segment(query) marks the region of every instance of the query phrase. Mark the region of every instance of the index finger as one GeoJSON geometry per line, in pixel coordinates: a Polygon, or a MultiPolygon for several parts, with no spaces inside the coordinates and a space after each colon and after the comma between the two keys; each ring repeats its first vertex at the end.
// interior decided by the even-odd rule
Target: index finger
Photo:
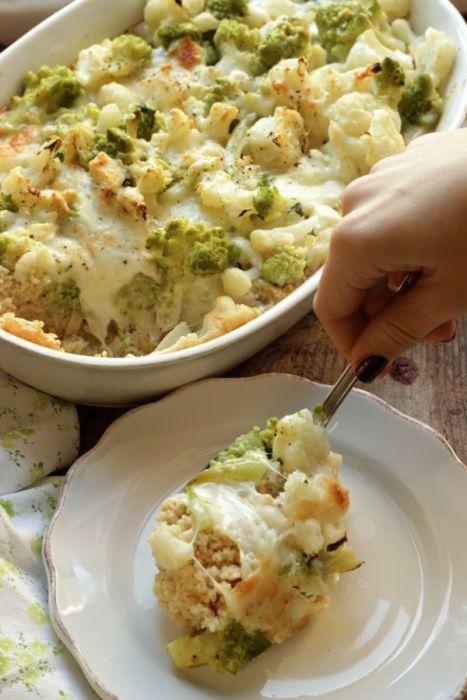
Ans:
{"type": "Polygon", "coordinates": [[[375,269],[360,263],[355,267],[352,262],[352,254],[347,244],[341,248],[339,226],[332,236],[328,258],[324,266],[320,282],[314,300],[314,310],[325,330],[336,347],[344,356],[348,357],[355,340],[360,335],[368,320],[363,308],[368,291],[374,287],[377,282],[387,276],[385,272],[375,269]]]}

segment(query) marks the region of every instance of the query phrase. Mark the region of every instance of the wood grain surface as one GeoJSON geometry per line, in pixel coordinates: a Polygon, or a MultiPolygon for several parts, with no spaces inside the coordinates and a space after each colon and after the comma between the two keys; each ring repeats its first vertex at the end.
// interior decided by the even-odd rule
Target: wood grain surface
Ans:
{"type": "MultiPolygon", "coordinates": [[[[417,346],[408,356],[418,368],[418,376],[412,384],[404,385],[388,376],[365,388],[382,398],[399,410],[430,425],[444,436],[462,461],[467,464],[467,317],[458,321],[458,332],[455,340],[450,343],[436,343],[417,346]]],[[[299,375],[315,381],[330,384],[334,382],[344,367],[344,362],[332,346],[314,314],[310,313],[287,333],[250,359],[230,372],[227,376],[244,377],[270,372],[281,372],[299,375]]],[[[124,413],[124,409],[83,407],[79,407],[82,434],[81,451],[85,452],[94,445],[106,428],[115,418],[124,413]]]]}

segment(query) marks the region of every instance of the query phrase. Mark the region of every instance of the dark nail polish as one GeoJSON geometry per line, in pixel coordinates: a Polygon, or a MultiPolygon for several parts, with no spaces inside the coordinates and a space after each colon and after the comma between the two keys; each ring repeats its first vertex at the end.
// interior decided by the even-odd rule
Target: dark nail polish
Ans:
{"type": "Polygon", "coordinates": [[[382,371],[386,368],[389,363],[388,359],[382,356],[371,356],[362,361],[356,369],[356,375],[359,380],[360,381],[368,384],[374,381],[382,371]]]}

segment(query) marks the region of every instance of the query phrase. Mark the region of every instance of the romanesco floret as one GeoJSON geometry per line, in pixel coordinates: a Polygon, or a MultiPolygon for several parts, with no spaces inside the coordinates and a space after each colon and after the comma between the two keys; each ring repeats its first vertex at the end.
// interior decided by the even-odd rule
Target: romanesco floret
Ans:
{"type": "Polygon", "coordinates": [[[144,67],[150,61],[152,53],[152,48],[143,38],[130,34],[123,34],[112,40],[111,51],[113,61],[109,71],[110,75],[117,77],[125,77],[144,67]]]}
{"type": "Polygon", "coordinates": [[[277,422],[277,418],[270,418],[267,422],[266,427],[262,429],[257,426],[248,432],[240,436],[225,450],[221,451],[211,463],[219,463],[234,457],[242,457],[247,451],[254,450],[260,450],[270,456],[272,453],[272,445],[275,433],[277,422]]]}
{"type": "Polygon", "coordinates": [[[296,249],[291,246],[287,246],[272,255],[266,259],[261,270],[261,275],[263,279],[272,284],[282,287],[290,285],[295,285],[303,279],[306,262],[305,256],[302,251],[296,249]]]}
{"type": "Polygon", "coordinates": [[[200,32],[192,22],[185,22],[177,24],[168,22],[164,22],[158,29],[156,33],[157,37],[166,50],[172,42],[189,35],[194,41],[198,41],[202,38],[200,32]]]}
{"type": "Polygon", "coordinates": [[[404,87],[398,107],[402,122],[402,126],[405,128],[410,125],[419,126],[426,128],[433,128],[437,122],[441,113],[443,102],[441,97],[434,87],[431,77],[426,74],[421,74],[416,77],[414,81],[404,87]]]}
{"type": "Polygon", "coordinates": [[[97,134],[95,141],[95,153],[104,152],[112,158],[116,159],[120,157],[125,163],[128,159],[128,155],[134,150],[134,145],[130,136],[121,129],[117,128],[110,128],[103,134],[97,134]]]}
{"type": "Polygon", "coordinates": [[[167,222],[164,227],[157,228],[146,238],[146,248],[153,260],[177,263],[184,259],[188,251],[199,236],[205,229],[204,225],[200,224],[194,224],[186,219],[172,219],[167,222]]]}
{"type": "Polygon", "coordinates": [[[222,227],[214,227],[212,228],[206,228],[205,232],[200,235],[189,252],[187,258],[188,268],[195,275],[204,277],[222,273],[226,270],[228,266],[234,263],[238,256],[238,250],[234,243],[230,240],[225,231],[222,227]]]}
{"type": "Polygon", "coordinates": [[[81,93],[83,89],[74,71],[65,66],[60,65],[53,68],[46,66],[41,67],[37,73],[30,71],[26,73],[24,81],[24,91],[22,97],[13,97],[12,102],[13,107],[34,105],[42,109],[49,114],[54,112],[63,107],[70,107],[81,93]]]}
{"type": "Polygon", "coordinates": [[[232,622],[221,632],[203,632],[193,635],[185,635],[168,644],[168,649],[176,667],[185,668],[203,665],[212,665],[219,671],[235,674],[253,659],[271,646],[271,642],[259,631],[248,632],[239,622],[232,622]]]}
{"type": "Polygon", "coordinates": [[[76,282],[71,277],[62,281],[58,280],[53,282],[45,288],[40,297],[44,301],[46,308],[53,311],[60,310],[80,310],[80,290],[76,282]]]}
{"type": "Polygon", "coordinates": [[[262,38],[258,47],[258,54],[252,67],[254,72],[258,73],[262,73],[269,69],[283,59],[287,59],[305,54],[309,45],[309,30],[298,17],[285,17],[278,20],[262,38]]]}
{"type": "Polygon", "coordinates": [[[255,196],[253,202],[254,207],[258,216],[262,219],[266,219],[274,204],[274,201],[278,193],[278,191],[276,187],[272,185],[271,178],[265,175],[262,179],[255,196]]]}
{"type": "Polygon", "coordinates": [[[237,90],[234,82],[228,78],[222,77],[216,79],[216,83],[207,91],[203,99],[203,101],[206,106],[206,112],[208,113],[213,104],[231,99],[235,96],[237,90]]]}
{"type": "Polygon", "coordinates": [[[168,222],[164,228],[157,229],[149,235],[146,241],[146,248],[157,263],[164,268],[178,266],[181,276],[186,270],[197,276],[210,276],[222,272],[237,259],[238,251],[222,227],[208,227],[201,223],[193,224],[185,219],[175,219],[168,222]]]}
{"type": "Polygon", "coordinates": [[[245,17],[248,12],[248,4],[247,0],[207,0],[206,9],[209,12],[216,18],[220,20],[233,17],[245,17]]]}
{"type": "Polygon", "coordinates": [[[131,112],[128,116],[125,126],[127,132],[133,137],[150,141],[153,134],[158,132],[165,127],[165,121],[162,113],[150,107],[146,104],[140,104],[133,107],[131,112]]]}
{"type": "Polygon", "coordinates": [[[116,305],[120,312],[130,323],[136,321],[140,313],[150,308],[154,308],[158,301],[161,290],[161,286],[152,278],[139,272],[117,292],[116,305]]]}
{"type": "Polygon", "coordinates": [[[259,37],[258,31],[254,29],[249,29],[247,25],[235,19],[227,19],[221,21],[217,29],[213,39],[214,45],[222,52],[227,44],[233,44],[241,51],[253,52],[257,48],[259,37]]]}
{"type": "Polygon", "coordinates": [[[351,2],[338,2],[322,6],[317,9],[315,19],[319,34],[320,43],[331,57],[341,62],[345,60],[349,52],[359,35],[364,31],[372,26],[371,20],[372,15],[367,3],[351,2]]]}
{"type": "Polygon", "coordinates": [[[8,211],[14,213],[18,212],[18,208],[13,201],[10,195],[7,195],[1,192],[0,193],[0,211],[8,211]]]}
{"type": "Polygon", "coordinates": [[[389,57],[385,57],[382,62],[373,66],[375,75],[375,80],[380,91],[384,92],[393,88],[402,88],[405,84],[405,74],[399,62],[389,57]]]}

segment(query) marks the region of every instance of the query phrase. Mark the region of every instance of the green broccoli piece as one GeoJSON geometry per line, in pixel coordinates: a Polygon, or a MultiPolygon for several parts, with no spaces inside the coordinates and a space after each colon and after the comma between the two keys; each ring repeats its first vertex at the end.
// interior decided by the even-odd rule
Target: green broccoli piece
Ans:
{"type": "Polygon", "coordinates": [[[287,17],[279,20],[274,25],[261,40],[258,46],[257,53],[252,63],[252,71],[260,75],[275,65],[281,60],[305,54],[310,46],[309,42],[310,38],[309,31],[299,18],[293,17],[287,17]]]}
{"type": "Polygon", "coordinates": [[[416,77],[414,81],[404,87],[402,93],[398,108],[402,121],[403,129],[410,125],[419,126],[429,129],[434,127],[438,120],[442,110],[443,101],[439,94],[434,87],[431,77],[426,74],[421,74],[416,77]]]}
{"type": "Polygon", "coordinates": [[[210,12],[215,18],[220,20],[235,17],[245,17],[248,13],[248,4],[247,0],[207,0],[206,11],[210,12]]]}
{"type": "Polygon", "coordinates": [[[152,54],[152,48],[145,40],[138,36],[130,34],[123,34],[112,40],[111,47],[112,63],[109,68],[109,74],[113,77],[124,77],[128,76],[147,65],[151,58],[152,54]]]}
{"type": "Polygon", "coordinates": [[[226,19],[221,21],[215,33],[213,40],[214,45],[221,53],[226,45],[233,44],[241,51],[254,52],[258,45],[259,35],[257,30],[248,28],[245,24],[235,19],[226,19]]]}
{"type": "Polygon", "coordinates": [[[314,422],[318,425],[322,425],[323,422],[328,416],[326,412],[322,403],[321,403],[314,406],[312,411],[313,417],[314,422]]]}
{"type": "Polygon", "coordinates": [[[138,272],[128,283],[121,287],[116,296],[116,305],[121,315],[127,319],[131,324],[137,321],[139,314],[155,307],[159,300],[161,289],[161,285],[156,282],[153,278],[138,272]]]}
{"type": "Polygon", "coordinates": [[[318,30],[320,43],[331,58],[343,62],[360,34],[366,30],[372,27],[372,7],[370,3],[351,2],[338,2],[322,6],[317,9],[315,19],[318,30]]]}
{"type": "Polygon", "coordinates": [[[264,430],[257,426],[248,432],[236,438],[234,442],[226,449],[218,453],[214,460],[211,461],[211,465],[214,463],[219,463],[231,459],[232,457],[237,458],[242,457],[247,451],[256,450],[262,450],[266,455],[271,456],[272,452],[272,445],[276,432],[277,418],[269,418],[264,430]]]}
{"type": "Polygon", "coordinates": [[[194,24],[190,22],[185,22],[177,24],[166,22],[161,25],[157,31],[156,34],[163,47],[167,49],[171,43],[185,36],[190,36],[195,41],[199,41],[201,38],[201,34],[194,24]]]}
{"type": "Polygon", "coordinates": [[[107,130],[105,134],[97,134],[95,141],[95,155],[100,152],[104,152],[114,159],[121,158],[122,161],[127,162],[129,154],[133,151],[134,147],[131,137],[121,129],[117,128],[111,128],[107,130]]]}
{"type": "Polygon", "coordinates": [[[238,253],[236,246],[232,243],[222,227],[208,227],[201,223],[193,224],[185,219],[176,219],[168,222],[164,228],[157,229],[149,235],[146,241],[146,248],[159,266],[164,268],[177,266],[182,276],[186,271],[198,276],[210,276],[224,271],[228,265],[236,260],[238,253]]]}
{"type": "Polygon", "coordinates": [[[49,114],[56,112],[59,108],[72,106],[74,102],[80,95],[83,89],[74,71],[64,66],[60,65],[53,68],[46,66],[41,67],[37,73],[30,71],[26,73],[24,81],[24,90],[22,96],[12,98],[12,107],[19,107],[28,108],[32,106],[37,106],[49,114]]]}
{"type": "Polygon", "coordinates": [[[220,56],[219,52],[213,42],[214,33],[211,38],[207,38],[200,42],[201,47],[205,50],[205,59],[206,65],[214,65],[220,60],[220,56]]]}
{"type": "Polygon", "coordinates": [[[21,257],[29,250],[34,243],[26,233],[20,234],[9,232],[0,233],[0,265],[11,271],[15,269],[16,264],[21,257]]]}
{"type": "Polygon", "coordinates": [[[195,478],[190,481],[188,488],[194,485],[207,482],[252,481],[258,483],[262,481],[269,472],[270,464],[269,460],[272,456],[272,446],[276,432],[277,418],[270,418],[264,429],[256,427],[239,437],[226,449],[218,453],[215,458],[211,460],[209,466],[198,474],[195,478]]]}
{"type": "Polygon", "coordinates": [[[208,113],[213,104],[231,99],[235,96],[236,92],[235,84],[231,79],[220,77],[222,78],[217,78],[215,85],[211,87],[205,95],[203,101],[206,106],[206,112],[208,113]]]}
{"type": "Polygon", "coordinates": [[[274,204],[275,199],[278,194],[277,188],[271,184],[271,180],[270,176],[265,175],[262,179],[253,201],[254,208],[261,219],[266,219],[274,204]]]}
{"type": "Polygon", "coordinates": [[[18,213],[18,208],[10,196],[0,192],[0,211],[8,211],[12,213],[18,213]]]}
{"type": "Polygon", "coordinates": [[[140,104],[132,108],[126,123],[126,129],[130,136],[149,141],[154,133],[157,133],[165,127],[165,121],[162,113],[152,108],[145,104],[140,104]]]}
{"type": "Polygon", "coordinates": [[[291,246],[287,246],[272,255],[264,262],[261,272],[261,275],[264,280],[280,287],[284,287],[288,285],[295,285],[303,279],[306,265],[306,260],[304,254],[291,246]]]}
{"type": "Polygon", "coordinates": [[[383,61],[374,65],[373,70],[375,74],[375,80],[380,91],[384,92],[393,88],[402,88],[405,84],[405,74],[399,62],[389,57],[385,57],[383,61]]]}
{"type": "Polygon", "coordinates": [[[204,631],[190,635],[182,636],[168,645],[168,649],[176,668],[186,668],[204,665],[212,665],[219,671],[235,674],[253,659],[271,646],[271,642],[259,631],[249,632],[240,624],[233,621],[224,631],[212,633],[204,631]]]}
{"type": "Polygon", "coordinates": [[[48,309],[53,310],[81,310],[80,299],[80,290],[77,284],[71,277],[62,281],[57,281],[53,282],[42,292],[41,297],[48,309]]]}

